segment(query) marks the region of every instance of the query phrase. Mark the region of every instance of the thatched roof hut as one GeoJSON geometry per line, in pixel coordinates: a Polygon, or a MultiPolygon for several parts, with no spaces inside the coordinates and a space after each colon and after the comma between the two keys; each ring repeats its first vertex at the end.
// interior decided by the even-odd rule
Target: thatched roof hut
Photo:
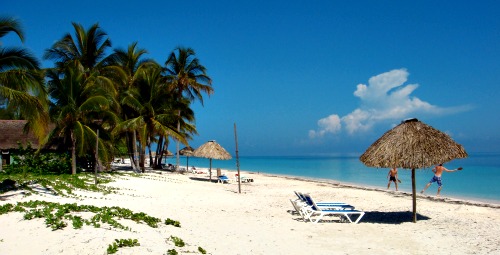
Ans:
{"type": "Polygon", "coordinates": [[[438,130],[415,119],[403,120],[401,124],[388,131],[368,148],[361,156],[359,160],[369,167],[379,167],[390,168],[395,167],[407,169],[412,169],[413,214],[413,222],[416,222],[416,198],[415,175],[415,169],[429,167],[433,165],[447,162],[457,158],[465,158],[468,156],[463,147],[455,142],[446,134],[438,130]]]}
{"type": "Polygon", "coordinates": [[[39,148],[39,141],[32,132],[25,132],[25,127],[28,121],[24,120],[0,120],[0,150],[7,151],[13,149],[18,149],[18,142],[25,146],[29,143],[31,144],[32,148],[37,149],[39,148]]]}

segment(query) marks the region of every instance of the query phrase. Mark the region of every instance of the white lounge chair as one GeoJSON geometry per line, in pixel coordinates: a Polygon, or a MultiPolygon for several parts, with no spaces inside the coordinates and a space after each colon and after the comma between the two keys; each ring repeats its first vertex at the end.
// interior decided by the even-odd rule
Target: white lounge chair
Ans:
{"type": "MultiPolygon", "coordinates": [[[[354,209],[354,206],[348,204],[343,202],[316,202],[316,205],[322,207],[322,208],[335,209],[354,209]]],[[[309,194],[304,194],[300,192],[294,191],[297,196],[299,201],[306,205],[311,206],[313,206],[312,199],[309,194]]]]}
{"type": "MultiPolygon", "coordinates": [[[[302,209],[305,218],[314,223],[318,223],[325,216],[339,216],[341,219],[341,221],[345,219],[351,223],[358,223],[361,219],[364,216],[365,212],[357,210],[349,209],[326,209],[317,205],[311,197],[312,206],[303,206],[302,209]],[[357,217],[354,221],[350,218],[354,215],[357,215],[357,217]]],[[[307,198],[308,195],[310,197],[308,194],[304,194],[307,198]]]]}
{"type": "Polygon", "coordinates": [[[230,180],[227,176],[223,175],[219,176],[218,175],[218,179],[217,182],[224,183],[229,183],[230,181],[230,180]]]}
{"type": "Polygon", "coordinates": [[[290,201],[292,204],[296,212],[300,215],[301,215],[302,218],[305,222],[306,220],[306,218],[302,207],[304,206],[301,204],[297,204],[300,202],[295,200],[290,199],[290,201]]]}

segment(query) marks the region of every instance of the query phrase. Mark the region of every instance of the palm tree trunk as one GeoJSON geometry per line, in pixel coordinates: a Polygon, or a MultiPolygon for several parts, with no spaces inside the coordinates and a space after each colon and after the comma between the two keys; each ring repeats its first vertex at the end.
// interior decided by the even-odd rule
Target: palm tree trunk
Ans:
{"type": "MultiPolygon", "coordinates": [[[[176,142],[176,169],[180,168],[179,167],[180,157],[179,153],[180,147],[179,141],[177,140],[176,139],[177,144],[176,142]]],[[[180,120],[178,120],[177,125],[177,130],[180,134],[180,120]]],[[[178,115],[180,119],[181,112],[179,109],[178,114],[178,115]]]]}
{"type": "Polygon", "coordinates": [[[71,132],[70,134],[72,146],[71,151],[71,160],[72,174],[75,175],[76,173],[76,140],[72,131],[71,132]]]}
{"type": "Polygon", "coordinates": [[[139,164],[138,155],[137,144],[136,133],[137,132],[133,131],[133,140],[132,138],[133,154],[134,152],[133,158],[134,170],[138,170],[139,168],[139,164]]]}
{"type": "Polygon", "coordinates": [[[161,163],[163,155],[162,154],[164,153],[162,153],[164,149],[164,136],[160,135],[159,139],[158,140],[156,151],[155,159],[154,164],[154,168],[156,169],[160,169],[161,167],[161,163]]]}
{"type": "Polygon", "coordinates": [[[140,164],[141,172],[144,173],[145,173],[145,152],[146,148],[143,146],[141,146],[140,149],[140,164]]]}

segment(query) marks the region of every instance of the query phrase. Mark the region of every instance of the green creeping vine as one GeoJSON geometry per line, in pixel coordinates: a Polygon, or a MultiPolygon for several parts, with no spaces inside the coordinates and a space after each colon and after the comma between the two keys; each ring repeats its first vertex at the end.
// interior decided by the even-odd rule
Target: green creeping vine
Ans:
{"type": "Polygon", "coordinates": [[[118,250],[118,248],[125,247],[129,247],[140,246],[140,244],[137,239],[115,239],[115,243],[114,241],[113,244],[110,244],[107,249],[107,254],[113,254],[117,252],[118,250]]]}
{"type": "Polygon", "coordinates": [[[57,195],[67,197],[76,197],[73,192],[73,190],[77,189],[95,192],[101,192],[104,194],[117,193],[115,188],[107,187],[99,184],[105,184],[112,181],[111,175],[123,175],[118,173],[106,174],[100,174],[98,185],[95,185],[94,175],[87,173],[82,173],[75,175],[66,174],[56,175],[51,175],[47,174],[43,175],[37,175],[29,174],[25,175],[21,174],[12,174],[8,175],[4,173],[0,173],[0,180],[10,179],[15,181],[18,189],[23,189],[33,193],[40,193],[31,187],[35,184],[39,184],[54,195],[57,195]]]}
{"type": "Polygon", "coordinates": [[[169,249],[171,250],[167,250],[167,255],[178,255],[178,252],[174,249],[169,249]]]}
{"type": "Polygon", "coordinates": [[[0,207],[0,215],[12,212],[24,212],[24,220],[30,220],[36,218],[45,218],[45,224],[55,230],[64,229],[67,225],[66,221],[71,221],[74,228],[77,229],[81,228],[84,224],[93,226],[97,228],[101,226],[101,223],[106,223],[115,228],[119,229],[130,230],[130,228],[122,225],[114,218],[123,219],[129,219],[139,223],[143,223],[153,228],[158,228],[158,223],[162,220],[148,215],[142,212],[135,213],[128,209],[119,207],[98,207],[90,205],[62,204],[36,200],[38,201],[18,202],[15,206],[11,204],[6,204],[0,207]],[[70,214],[73,212],[90,212],[95,214],[89,220],[76,216],[70,214]]]}
{"type": "Polygon", "coordinates": [[[173,220],[169,218],[167,218],[164,223],[166,225],[172,225],[176,227],[180,227],[180,222],[178,221],[173,220]]]}
{"type": "Polygon", "coordinates": [[[180,238],[175,236],[171,236],[170,239],[175,243],[173,244],[177,247],[184,247],[185,245],[184,241],[180,238]]]}
{"type": "Polygon", "coordinates": [[[206,254],[206,249],[205,251],[202,247],[198,247],[198,251],[202,254],[206,254]]]}

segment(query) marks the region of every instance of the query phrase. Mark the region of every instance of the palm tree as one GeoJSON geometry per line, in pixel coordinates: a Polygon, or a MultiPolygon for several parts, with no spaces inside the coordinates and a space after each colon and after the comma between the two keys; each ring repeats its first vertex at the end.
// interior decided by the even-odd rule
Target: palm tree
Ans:
{"type": "MultiPolygon", "coordinates": [[[[49,135],[48,139],[63,138],[65,143],[71,152],[72,164],[72,174],[76,174],[76,155],[83,156],[89,151],[93,151],[93,146],[97,136],[95,131],[97,128],[110,127],[117,121],[117,117],[110,109],[113,99],[111,95],[108,91],[112,90],[113,84],[97,75],[90,73],[86,73],[84,67],[78,63],[74,63],[66,66],[62,74],[59,70],[53,69],[47,70],[48,86],[48,90],[53,102],[50,109],[50,113],[56,126],[54,130],[49,135]],[[98,123],[94,120],[100,120],[106,124],[98,123]]],[[[99,146],[99,157],[108,160],[109,147],[100,137],[99,146]]]]}
{"type": "Polygon", "coordinates": [[[79,62],[84,69],[86,75],[91,72],[105,66],[103,61],[107,56],[106,50],[112,46],[111,42],[106,33],[99,27],[98,23],[92,25],[89,29],[85,30],[81,24],[73,22],[72,24],[75,31],[75,37],[73,37],[68,33],[64,35],[62,39],[53,44],[53,46],[45,52],[44,57],[46,59],[55,60],[57,68],[62,69],[73,62],[79,62]]]}
{"type": "MultiPolygon", "coordinates": [[[[127,50],[119,49],[115,49],[113,54],[105,59],[107,66],[118,66],[121,70],[121,78],[117,79],[118,101],[121,102],[127,97],[133,97],[138,95],[137,88],[137,81],[142,69],[152,65],[157,65],[153,60],[142,58],[148,51],[137,47],[137,41],[128,46],[127,50]]],[[[126,143],[133,168],[138,170],[139,164],[137,157],[137,152],[136,131],[125,132],[126,143]]],[[[136,112],[131,109],[125,104],[121,104],[117,112],[120,112],[120,116],[124,121],[138,116],[136,112]]]]}
{"type": "MultiPolygon", "coordinates": [[[[17,47],[3,47],[0,41],[0,101],[5,112],[12,117],[20,118],[24,118],[28,120],[28,126],[40,139],[45,135],[48,122],[48,116],[46,110],[47,99],[45,90],[43,86],[43,75],[39,67],[39,62],[30,52],[25,49],[17,47]]],[[[11,32],[15,33],[23,43],[24,41],[24,34],[18,21],[12,18],[0,17],[0,38],[11,32]]]]}
{"type": "MultiPolygon", "coordinates": [[[[51,107],[51,114],[57,126],[51,135],[63,137],[67,142],[72,154],[72,173],[76,173],[76,154],[82,155],[86,152],[93,151],[93,146],[90,146],[91,141],[95,141],[96,137],[94,130],[98,128],[103,131],[111,129],[118,119],[111,109],[116,109],[118,104],[115,99],[117,94],[114,79],[121,76],[120,69],[106,65],[106,50],[111,47],[111,41],[97,23],[85,30],[81,24],[73,23],[75,37],[68,33],[45,52],[44,59],[55,60],[55,68],[47,71],[49,92],[54,101],[51,107]]],[[[99,147],[100,156],[106,158],[109,150],[99,147]]],[[[109,138],[104,131],[103,137],[109,138]]],[[[100,147],[106,143],[99,142],[100,147]]]]}
{"type": "Polygon", "coordinates": [[[175,130],[175,125],[178,121],[178,116],[172,110],[171,104],[172,100],[168,100],[171,95],[164,80],[160,66],[151,65],[147,68],[145,68],[140,71],[136,84],[137,87],[136,94],[131,93],[122,99],[121,103],[134,111],[136,116],[124,121],[118,125],[114,134],[125,131],[137,131],[139,135],[140,147],[141,151],[140,154],[141,169],[144,173],[144,157],[146,148],[157,135],[165,137],[171,136],[184,143],[187,143],[184,135],[175,130]]]}
{"type": "MultiPolygon", "coordinates": [[[[206,73],[206,68],[200,64],[198,58],[196,58],[194,50],[190,48],[178,47],[169,55],[169,57],[165,63],[165,75],[177,100],[181,102],[184,97],[191,101],[198,99],[203,106],[203,99],[202,92],[210,95],[213,93],[213,89],[211,85],[212,81],[210,77],[206,73]]],[[[177,167],[179,164],[179,145],[178,141],[176,146],[177,156],[177,167]]],[[[177,123],[177,132],[181,131],[180,117],[177,123]]],[[[178,116],[181,116],[181,110],[177,109],[178,116]]]]}

